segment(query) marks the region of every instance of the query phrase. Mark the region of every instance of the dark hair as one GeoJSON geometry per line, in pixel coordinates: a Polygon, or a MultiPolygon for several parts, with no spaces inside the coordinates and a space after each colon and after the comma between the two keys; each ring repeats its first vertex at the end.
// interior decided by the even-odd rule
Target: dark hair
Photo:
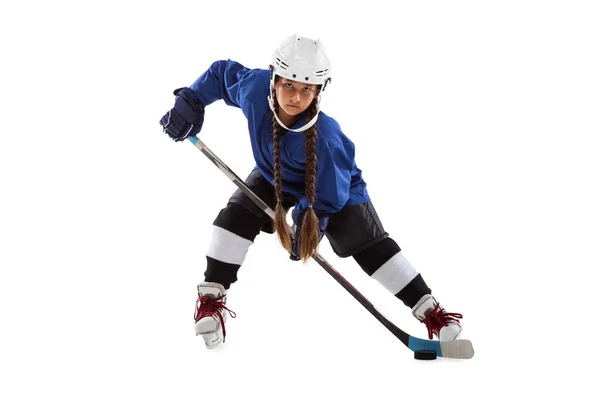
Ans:
{"type": "MultiPolygon", "coordinates": [[[[292,251],[290,233],[286,221],[286,211],[282,203],[282,186],[280,166],[280,146],[279,142],[283,129],[279,124],[273,115],[272,120],[274,152],[274,183],[276,194],[276,201],[274,226],[282,246],[290,252],[292,251]]],[[[298,256],[300,256],[304,262],[314,254],[318,247],[319,241],[319,237],[318,218],[312,207],[308,207],[303,219],[300,235],[300,247],[298,256]]],[[[305,131],[306,145],[306,167],[305,190],[309,203],[314,205],[315,199],[315,192],[317,157],[316,140],[317,134],[316,123],[305,131]]],[[[318,112],[317,104],[317,96],[306,111],[306,122],[310,121],[318,112]]],[[[279,112],[279,106],[273,92],[274,109],[276,114],[279,112]]]]}

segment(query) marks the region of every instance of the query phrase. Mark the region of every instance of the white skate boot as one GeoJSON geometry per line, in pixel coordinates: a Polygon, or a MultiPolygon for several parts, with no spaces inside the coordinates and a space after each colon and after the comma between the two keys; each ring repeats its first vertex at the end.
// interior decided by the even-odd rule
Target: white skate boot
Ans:
{"type": "Polygon", "coordinates": [[[458,313],[448,313],[443,309],[431,294],[425,294],[412,309],[413,316],[426,325],[428,330],[429,339],[432,339],[434,335],[438,337],[440,341],[446,341],[459,339],[462,329],[459,320],[463,316],[458,313]]]}
{"type": "Polygon", "coordinates": [[[228,312],[235,319],[235,313],[226,307],[226,291],[222,285],[218,283],[206,282],[198,284],[198,298],[194,317],[195,321],[195,331],[197,335],[202,335],[207,348],[211,349],[216,347],[225,341],[226,332],[225,327],[228,312]]]}

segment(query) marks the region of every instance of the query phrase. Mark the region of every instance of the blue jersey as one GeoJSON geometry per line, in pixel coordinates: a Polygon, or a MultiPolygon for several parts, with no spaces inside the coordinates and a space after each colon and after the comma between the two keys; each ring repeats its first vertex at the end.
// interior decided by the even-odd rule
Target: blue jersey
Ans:
{"type": "MultiPolygon", "coordinates": [[[[228,60],[216,62],[190,86],[193,96],[207,106],[217,100],[224,100],[226,104],[240,108],[247,118],[251,144],[256,166],[269,182],[273,182],[274,172],[272,114],[268,101],[270,82],[270,71],[262,69],[249,69],[234,61],[228,60]]],[[[367,202],[369,198],[361,172],[354,160],[355,146],[342,132],[338,123],[321,111],[316,124],[317,130],[317,164],[314,209],[332,213],[340,211],[343,207],[367,202]]],[[[299,199],[295,209],[301,210],[308,207],[308,200],[305,194],[306,153],[304,132],[286,131],[280,138],[280,167],[283,191],[290,193],[299,199]]],[[[292,129],[299,128],[305,124],[305,119],[302,114],[292,129]]]]}

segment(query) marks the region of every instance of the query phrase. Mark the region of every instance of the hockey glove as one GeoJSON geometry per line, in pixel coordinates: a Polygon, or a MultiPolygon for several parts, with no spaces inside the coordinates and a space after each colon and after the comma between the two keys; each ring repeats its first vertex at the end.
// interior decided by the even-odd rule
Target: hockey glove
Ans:
{"type": "Polygon", "coordinates": [[[195,101],[191,93],[190,89],[184,87],[173,91],[176,96],[174,107],[161,118],[160,123],[163,127],[163,131],[172,139],[177,142],[185,140],[188,136],[196,136],[201,130],[204,118],[204,105],[200,102],[195,101]]]}
{"type": "MultiPolygon", "coordinates": [[[[297,261],[301,260],[300,253],[300,234],[302,226],[302,222],[305,214],[308,209],[304,209],[300,211],[293,209],[292,214],[293,225],[292,228],[294,232],[294,238],[292,238],[292,252],[290,255],[290,260],[297,261]]],[[[324,212],[315,210],[318,218],[319,238],[319,242],[321,241],[326,230],[329,219],[328,215],[324,212]]]]}

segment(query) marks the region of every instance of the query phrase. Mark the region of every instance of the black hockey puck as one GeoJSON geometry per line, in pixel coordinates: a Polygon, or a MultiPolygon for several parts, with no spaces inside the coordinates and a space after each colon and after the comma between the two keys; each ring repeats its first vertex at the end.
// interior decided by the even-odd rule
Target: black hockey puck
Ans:
{"type": "Polygon", "coordinates": [[[438,357],[436,351],[430,350],[422,350],[420,351],[415,351],[414,354],[414,358],[420,360],[434,360],[438,357]]]}

